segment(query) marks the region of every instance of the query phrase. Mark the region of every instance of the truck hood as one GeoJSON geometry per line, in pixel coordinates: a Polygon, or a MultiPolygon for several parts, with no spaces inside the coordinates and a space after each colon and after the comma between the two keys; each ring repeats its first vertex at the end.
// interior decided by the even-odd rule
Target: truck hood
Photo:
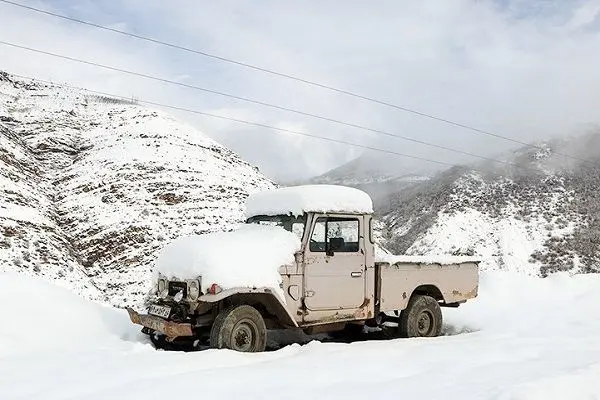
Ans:
{"type": "Polygon", "coordinates": [[[279,267],[283,265],[293,265],[295,261],[294,254],[301,249],[300,239],[294,234],[280,227],[245,224],[233,231],[181,237],[168,244],[159,254],[154,272],[156,279],[160,273],[167,278],[180,280],[201,278],[201,289],[204,294],[212,284],[217,284],[224,289],[244,287],[267,287],[278,291],[282,282],[279,267]]]}

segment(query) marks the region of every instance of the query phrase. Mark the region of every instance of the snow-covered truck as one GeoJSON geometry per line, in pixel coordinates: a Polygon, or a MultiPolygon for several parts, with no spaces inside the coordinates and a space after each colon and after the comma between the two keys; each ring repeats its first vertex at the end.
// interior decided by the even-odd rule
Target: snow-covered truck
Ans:
{"type": "Polygon", "coordinates": [[[330,185],[304,185],[275,189],[253,194],[246,201],[246,222],[233,231],[183,237],[167,245],[157,260],[153,278],[154,289],[147,313],[141,314],[131,308],[127,309],[132,322],[143,326],[142,331],[150,336],[156,346],[180,340],[206,344],[213,348],[226,348],[244,352],[259,352],[265,350],[267,329],[300,329],[307,333],[350,333],[367,327],[380,327],[386,332],[401,337],[432,337],[440,335],[442,326],[442,307],[456,307],[478,295],[478,260],[470,257],[438,256],[393,256],[379,250],[373,238],[373,201],[365,192],[349,187],[330,185]]]}

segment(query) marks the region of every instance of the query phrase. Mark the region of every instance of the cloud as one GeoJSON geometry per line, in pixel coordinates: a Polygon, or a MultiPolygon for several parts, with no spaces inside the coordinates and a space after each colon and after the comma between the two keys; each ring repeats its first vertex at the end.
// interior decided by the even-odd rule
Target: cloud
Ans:
{"type": "MultiPolygon", "coordinates": [[[[600,100],[600,37],[597,27],[599,1],[548,2],[539,0],[467,1],[384,1],[374,4],[355,0],[340,2],[281,2],[261,0],[231,2],[135,0],[104,2],[64,0],[60,2],[25,2],[32,5],[113,26],[335,86],[525,141],[576,132],[587,123],[598,123],[597,105],[600,100]]],[[[481,154],[493,155],[515,144],[398,111],[251,70],[46,17],[0,4],[0,36],[6,40],[240,95],[481,154]]],[[[449,162],[473,160],[454,153],[259,106],[13,50],[0,46],[0,59],[7,70],[211,112],[219,111],[248,117],[254,121],[277,126],[291,126],[316,134],[449,162]]],[[[356,148],[271,132],[261,129],[180,113],[174,113],[258,165],[268,175],[280,180],[319,174],[360,154],[356,148]]]]}

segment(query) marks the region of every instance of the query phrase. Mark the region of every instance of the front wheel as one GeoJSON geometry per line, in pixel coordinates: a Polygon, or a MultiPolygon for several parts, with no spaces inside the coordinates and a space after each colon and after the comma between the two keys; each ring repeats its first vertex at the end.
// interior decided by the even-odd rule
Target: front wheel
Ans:
{"type": "Polygon", "coordinates": [[[434,337],[441,335],[442,323],[442,314],[441,309],[437,301],[432,297],[425,295],[415,295],[410,300],[406,309],[402,310],[400,314],[399,325],[399,333],[401,337],[434,337]]]}
{"type": "Polygon", "coordinates": [[[260,352],[264,351],[266,347],[267,335],[266,325],[262,316],[254,307],[247,305],[239,305],[230,307],[221,311],[217,316],[212,326],[210,336],[210,348],[225,348],[243,352],[260,352]]]}

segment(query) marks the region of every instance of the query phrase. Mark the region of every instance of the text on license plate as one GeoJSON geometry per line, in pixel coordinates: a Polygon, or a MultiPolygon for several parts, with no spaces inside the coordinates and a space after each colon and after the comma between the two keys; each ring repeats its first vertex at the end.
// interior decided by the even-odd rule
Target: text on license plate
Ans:
{"type": "Polygon", "coordinates": [[[170,314],[171,308],[172,307],[162,306],[153,304],[149,306],[149,311],[148,309],[149,314],[165,318],[168,318],[170,314]]]}

